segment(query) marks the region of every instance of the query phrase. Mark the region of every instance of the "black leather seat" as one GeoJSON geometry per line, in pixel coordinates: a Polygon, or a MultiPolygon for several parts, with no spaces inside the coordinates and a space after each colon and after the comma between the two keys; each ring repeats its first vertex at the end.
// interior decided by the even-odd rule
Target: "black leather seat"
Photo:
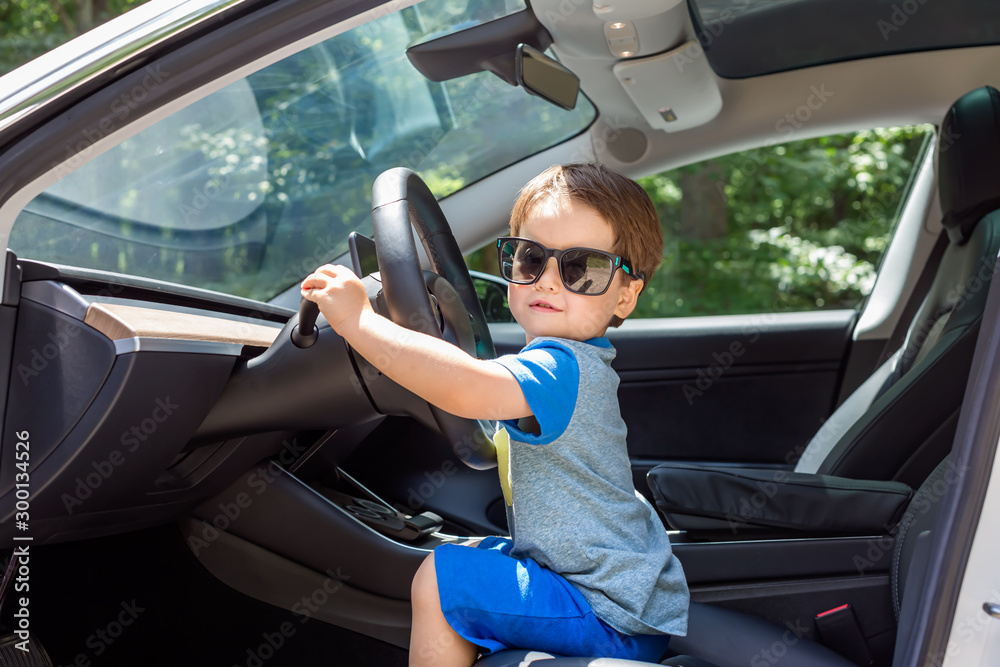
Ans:
{"type": "Polygon", "coordinates": [[[794,471],[858,479],[901,481],[915,488],[950,450],[987,296],[988,288],[1000,245],[1000,161],[1000,92],[988,86],[969,92],[954,103],[942,122],[938,144],[938,188],[944,226],[949,238],[931,286],[910,325],[903,346],[840,406],[808,445],[794,471]]]}

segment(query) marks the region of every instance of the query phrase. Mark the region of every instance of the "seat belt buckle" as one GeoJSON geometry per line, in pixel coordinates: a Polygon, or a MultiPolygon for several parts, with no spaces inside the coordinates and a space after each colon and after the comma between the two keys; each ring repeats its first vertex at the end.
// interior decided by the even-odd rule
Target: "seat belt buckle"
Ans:
{"type": "Polygon", "coordinates": [[[870,665],[873,661],[868,645],[854,611],[850,604],[844,604],[816,615],[815,622],[820,635],[825,645],[858,665],[870,665]]]}

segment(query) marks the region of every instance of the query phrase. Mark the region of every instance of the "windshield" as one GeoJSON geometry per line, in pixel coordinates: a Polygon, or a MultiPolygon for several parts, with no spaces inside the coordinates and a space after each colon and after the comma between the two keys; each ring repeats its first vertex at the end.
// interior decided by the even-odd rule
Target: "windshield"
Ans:
{"type": "MultiPolygon", "coordinates": [[[[524,4],[501,1],[426,0],[306,49],[234,83],[173,114],[62,178],[26,206],[14,224],[9,247],[22,257],[179,283],[265,301],[289,288],[319,264],[346,253],[349,232],[371,233],[370,197],[373,180],[385,169],[405,165],[420,174],[439,199],[504,167],[576,135],[592,122],[596,111],[582,95],[575,111],[563,111],[486,72],[441,83],[427,81],[409,63],[404,50],[416,42],[522,9],[524,4]]],[[[141,91],[124,91],[111,110],[124,122],[141,91]]]]}

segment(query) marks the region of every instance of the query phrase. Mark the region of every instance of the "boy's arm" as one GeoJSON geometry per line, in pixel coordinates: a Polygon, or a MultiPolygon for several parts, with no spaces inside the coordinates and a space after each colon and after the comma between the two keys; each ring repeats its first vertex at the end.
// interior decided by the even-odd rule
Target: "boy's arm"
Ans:
{"type": "Polygon", "coordinates": [[[476,359],[457,347],[443,340],[404,328],[374,312],[360,280],[347,267],[326,265],[318,269],[302,283],[302,296],[317,303],[328,322],[354,349],[383,373],[399,384],[445,411],[464,418],[515,419],[528,416],[531,412],[519,384],[511,372],[498,364],[476,359]]]}

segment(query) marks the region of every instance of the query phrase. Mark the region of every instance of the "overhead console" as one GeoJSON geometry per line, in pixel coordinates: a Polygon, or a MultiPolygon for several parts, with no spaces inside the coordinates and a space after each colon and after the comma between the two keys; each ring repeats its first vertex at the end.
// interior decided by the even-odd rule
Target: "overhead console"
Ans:
{"type": "Polygon", "coordinates": [[[665,3],[646,0],[594,0],[593,9],[595,16],[604,21],[603,30],[610,54],[621,59],[612,70],[625,91],[651,128],[669,132],[681,131],[707,123],[717,116],[722,106],[722,99],[714,74],[699,40],[686,37],[687,3],[677,0],[665,3]]]}
{"type": "Polygon", "coordinates": [[[651,127],[667,132],[677,132],[704,124],[715,118],[722,109],[722,100],[715,76],[698,41],[691,41],[665,53],[643,58],[622,61],[616,64],[613,69],[615,75],[632,101],[651,127]]]}

